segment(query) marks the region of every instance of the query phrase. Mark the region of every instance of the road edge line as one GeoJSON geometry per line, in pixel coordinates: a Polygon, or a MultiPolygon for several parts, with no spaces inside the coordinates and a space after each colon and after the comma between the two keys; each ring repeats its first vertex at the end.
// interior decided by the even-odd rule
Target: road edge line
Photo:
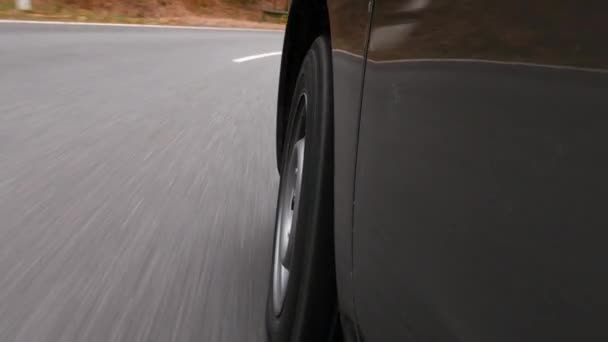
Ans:
{"type": "Polygon", "coordinates": [[[224,31],[234,31],[257,32],[284,32],[284,30],[272,29],[251,28],[229,27],[198,26],[149,24],[138,24],[116,23],[88,22],[57,21],[39,20],[0,19],[0,24],[28,24],[51,25],[85,26],[121,27],[132,28],[153,28],[176,29],[199,30],[224,31]]]}

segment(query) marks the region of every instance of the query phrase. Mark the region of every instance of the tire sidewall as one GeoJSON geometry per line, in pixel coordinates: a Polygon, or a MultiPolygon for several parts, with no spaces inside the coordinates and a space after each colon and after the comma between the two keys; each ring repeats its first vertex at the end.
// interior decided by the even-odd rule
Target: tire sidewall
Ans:
{"type": "MultiPolygon", "coordinates": [[[[304,154],[304,170],[300,203],[294,238],[293,262],[282,312],[278,317],[274,315],[272,294],[273,268],[271,268],[266,314],[267,329],[270,341],[281,342],[299,339],[307,314],[303,309],[305,302],[310,296],[311,288],[309,280],[313,277],[315,248],[321,247],[315,245],[316,229],[334,222],[321,222],[327,219],[327,215],[320,212],[319,205],[327,204],[320,200],[324,198],[323,179],[327,177],[327,154],[330,132],[326,132],[330,126],[327,122],[333,106],[331,98],[330,61],[329,43],[326,37],[319,37],[312,45],[302,64],[292,99],[286,137],[281,164],[281,171],[285,167],[297,137],[298,125],[304,120],[306,135],[306,146],[304,154]],[[297,117],[300,96],[305,96],[306,102],[305,118],[297,117]]],[[[273,246],[273,261],[275,248],[277,231],[275,225],[275,234],[273,246]]],[[[278,215],[278,208],[275,217],[275,223],[278,215]]]]}

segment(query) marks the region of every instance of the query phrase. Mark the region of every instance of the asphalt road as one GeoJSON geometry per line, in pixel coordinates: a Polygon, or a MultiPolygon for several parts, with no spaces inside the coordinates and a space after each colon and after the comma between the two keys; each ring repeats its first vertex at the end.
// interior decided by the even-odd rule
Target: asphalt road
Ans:
{"type": "Polygon", "coordinates": [[[106,341],[264,341],[264,309],[271,252],[275,200],[278,183],[274,157],[274,117],[280,57],[275,56],[234,64],[233,58],[281,50],[282,33],[266,32],[14,24],[1,23],[0,28],[0,342],[106,341]]]}

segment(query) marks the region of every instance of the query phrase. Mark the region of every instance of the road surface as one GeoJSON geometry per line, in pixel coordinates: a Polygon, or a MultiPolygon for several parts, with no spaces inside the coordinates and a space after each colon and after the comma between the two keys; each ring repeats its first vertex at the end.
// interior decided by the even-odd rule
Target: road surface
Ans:
{"type": "Polygon", "coordinates": [[[278,181],[274,157],[274,117],[280,57],[275,55],[236,64],[232,59],[281,50],[282,32],[264,32],[80,26],[0,23],[0,341],[38,342],[185,341],[264,341],[264,309],[271,252],[275,200],[278,181]]]}

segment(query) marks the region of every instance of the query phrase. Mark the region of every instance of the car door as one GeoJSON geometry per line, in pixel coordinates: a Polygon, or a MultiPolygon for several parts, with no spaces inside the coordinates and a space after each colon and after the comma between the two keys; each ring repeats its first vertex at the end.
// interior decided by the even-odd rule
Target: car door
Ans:
{"type": "Polygon", "coordinates": [[[339,307],[341,311],[341,319],[346,341],[354,341],[356,337],[356,328],[354,316],[354,290],[352,280],[352,226],[355,167],[357,151],[357,135],[360,119],[360,97],[362,92],[366,49],[370,27],[371,11],[368,0],[328,0],[332,45],[332,54],[334,109],[334,203],[335,260],[339,307]]]}
{"type": "Polygon", "coordinates": [[[601,37],[607,33],[608,3],[600,1],[589,2],[536,0],[526,1],[375,0],[362,103],[355,186],[353,237],[355,302],[360,338],[366,342],[403,341],[544,341],[606,340],[608,334],[604,328],[608,309],[605,241],[608,237],[608,217],[605,213],[605,199],[608,194],[607,116],[608,50],[601,37]]]}

